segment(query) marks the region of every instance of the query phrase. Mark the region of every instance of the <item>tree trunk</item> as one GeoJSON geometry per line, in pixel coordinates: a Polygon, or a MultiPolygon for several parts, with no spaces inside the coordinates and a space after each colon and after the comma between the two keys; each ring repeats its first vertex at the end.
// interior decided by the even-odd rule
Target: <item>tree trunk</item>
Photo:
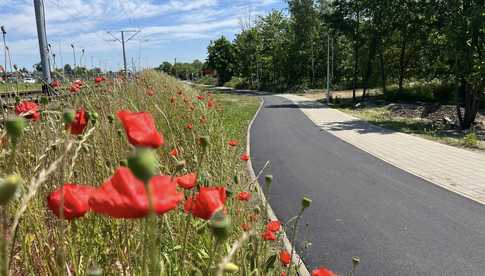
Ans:
{"type": "Polygon", "coordinates": [[[372,74],[372,62],[374,58],[376,53],[377,40],[378,38],[376,33],[372,37],[370,45],[369,53],[367,62],[367,66],[364,78],[363,87],[363,92],[361,100],[364,101],[366,96],[366,93],[368,86],[369,79],[372,74]]]}
{"type": "Polygon", "coordinates": [[[381,73],[382,91],[384,93],[386,93],[386,74],[385,70],[384,51],[384,43],[381,39],[380,48],[380,55],[379,53],[380,59],[380,67],[381,73]]]}
{"type": "Polygon", "coordinates": [[[360,14],[358,10],[357,13],[357,18],[355,34],[355,38],[354,61],[353,79],[352,84],[353,92],[352,96],[352,100],[355,104],[356,98],[356,86],[358,70],[359,54],[359,42],[360,44],[359,38],[359,34],[360,14]]]}
{"type": "Polygon", "coordinates": [[[407,39],[405,38],[404,37],[402,43],[401,47],[399,65],[399,88],[398,92],[399,94],[403,94],[403,84],[405,67],[404,60],[405,62],[406,45],[407,39]]]}
{"type": "Polygon", "coordinates": [[[464,78],[462,78],[458,90],[458,94],[457,101],[458,99],[457,108],[457,115],[459,120],[460,126],[463,130],[469,129],[473,124],[476,118],[478,112],[479,104],[479,96],[472,91],[471,86],[464,78]],[[465,109],[462,114],[461,108],[465,109]]]}

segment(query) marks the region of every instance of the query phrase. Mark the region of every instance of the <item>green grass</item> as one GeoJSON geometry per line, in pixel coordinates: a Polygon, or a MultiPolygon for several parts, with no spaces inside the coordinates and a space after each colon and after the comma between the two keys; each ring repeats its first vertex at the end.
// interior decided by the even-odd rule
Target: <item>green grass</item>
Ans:
{"type": "Polygon", "coordinates": [[[10,92],[22,91],[37,90],[41,89],[42,85],[38,83],[34,84],[29,84],[19,83],[18,86],[14,83],[8,83],[6,84],[0,83],[0,93],[5,93],[5,91],[10,92]]]}
{"type": "Polygon", "coordinates": [[[419,136],[423,138],[454,146],[471,148],[485,150],[485,144],[479,141],[477,136],[457,131],[453,132],[443,130],[439,125],[435,125],[427,121],[418,119],[395,116],[392,115],[391,112],[384,107],[367,107],[355,109],[348,106],[343,106],[338,109],[376,125],[389,129],[405,133],[419,136]]]}
{"type": "MultiPolygon", "coordinates": [[[[144,73],[136,83],[113,82],[98,86],[86,85],[80,93],[59,103],[42,106],[42,120],[29,123],[15,151],[2,128],[0,132],[0,180],[7,175],[19,174],[24,180],[17,197],[0,211],[8,230],[8,254],[11,258],[10,273],[14,275],[86,275],[94,267],[99,267],[105,275],[149,275],[154,271],[146,268],[148,260],[156,259],[164,275],[215,275],[233,245],[236,250],[229,260],[239,267],[238,275],[279,275],[285,268],[277,261],[276,254],[282,247],[280,240],[270,242],[262,240],[261,235],[267,219],[265,209],[256,194],[254,183],[248,176],[245,163],[238,158],[245,151],[246,129],[259,104],[258,98],[229,95],[214,95],[215,108],[208,109],[206,93],[182,84],[170,77],[150,71],[144,73]],[[70,222],[58,219],[45,205],[48,194],[66,182],[98,186],[111,176],[120,163],[133,153],[133,149],[128,143],[119,121],[110,122],[109,117],[122,109],[150,112],[154,117],[157,128],[164,136],[166,145],[156,150],[160,165],[160,173],[170,175],[197,171],[201,185],[226,187],[230,194],[225,206],[225,212],[232,222],[228,238],[217,243],[207,221],[189,216],[182,211],[182,207],[157,217],[154,221],[147,219],[126,220],[110,218],[92,213],[70,222]],[[100,116],[96,122],[91,121],[83,137],[75,137],[66,132],[62,120],[62,112],[68,108],[76,110],[81,107],[100,116]],[[239,191],[251,191],[253,196],[250,202],[238,201],[236,196],[239,191]],[[205,152],[198,140],[203,136],[209,137],[210,144],[205,152]],[[240,226],[244,223],[251,224],[252,229],[246,237],[240,226]],[[175,146],[181,152],[176,160],[168,154],[175,146]],[[183,160],[187,163],[182,172],[178,172],[177,163],[183,160]],[[157,231],[159,242],[148,237],[152,231],[157,231]],[[230,138],[240,142],[235,148],[228,145],[230,138]],[[38,176],[50,167],[54,169],[44,178],[38,176]],[[15,237],[11,222],[18,220],[15,237]],[[206,96],[203,101],[195,97],[200,94],[206,96]],[[147,96],[148,89],[156,93],[152,96],[147,96]],[[193,124],[193,130],[186,129],[187,124],[193,124]],[[155,248],[150,254],[144,255],[145,251],[155,248]],[[176,104],[170,103],[173,96],[176,104]]],[[[289,269],[290,275],[294,275],[294,269],[289,269]]],[[[184,191],[187,198],[192,192],[184,191]]]]}

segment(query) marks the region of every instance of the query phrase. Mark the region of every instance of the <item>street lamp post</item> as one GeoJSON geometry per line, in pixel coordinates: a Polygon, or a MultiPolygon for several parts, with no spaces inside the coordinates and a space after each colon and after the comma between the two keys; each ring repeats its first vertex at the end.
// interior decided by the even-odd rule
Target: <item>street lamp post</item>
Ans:
{"type": "MultiPolygon", "coordinates": [[[[0,29],[2,33],[4,46],[4,63],[5,61],[4,70],[4,80],[6,84],[8,78],[7,67],[7,53],[6,36],[7,33],[4,26],[1,26],[0,29]]],[[[5,85],[5,92],[7,92],[7,85],[5,85]]]]}

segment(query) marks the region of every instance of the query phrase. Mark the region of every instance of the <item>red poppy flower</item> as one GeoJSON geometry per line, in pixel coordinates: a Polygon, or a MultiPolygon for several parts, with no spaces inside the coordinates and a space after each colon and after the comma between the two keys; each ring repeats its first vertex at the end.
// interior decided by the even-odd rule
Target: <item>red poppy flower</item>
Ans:
{"type": "Polygon", "coordinates": [[[266,230],[268,231],[275,232],[275,233],[279,231],[280,231],[281,227],[281,222],[279,221],[270,221],[266,226],[266,230]]]}
{"type": "Polygon", "coordinates": [[[36,103],[28,101],[23,101],[15,106],[15,113],[20,116],[22,116],[28,119],[31,119],[35,121],[39,120],[40,118],[39,106],[36,103]]]}
{"type": "Polygon", "coordinates": [[[246,191],[245,191],[238,193],[238,200],[243,201],[249,201],[251,197],[251,193],[246,191]]]}
{"type": "Polygon", "coordinates": [[[175,179],[178,185],[185,189],[192,189],[197,183],[197,174],[195,173],[191,173],[183,176],[177,177],[175,179]]]}
{"type": "Polygon", "coordinates": [[[281,250],[279,254],[279,258],[281,262],[284,266],[288,266],[289,265],[291,261],[291,257],[290,253],[286,250],[281,250]]]}
{"type": "Polygon", "coordinates": [[[84,214],[88,212],[90,208],[88,202],[89,198],[96,189],[94,187],[79,185],[69,183],[62,186],[62,187],[52,192],[47,198],[47,203],[49,208],[57,217],[61,217],[60,211],[62,198],[63,196],[63,211],[62,211],[64,219],[70,220],[84,216],[84,214]]]}
{"type": "Polygon", "coordinates": [[[210,109],[214,107],[215,106],[215,102],[212,100],[208,100],[207,105],[208,109],[210,109]]]}
{"type": "MultiPolygon", "coordinates": [[[[89,200],[89,205],[94,212],[106,215],[115,218],[139,218],[144,217],[149,213],[148,198],[144,183],[136,178],[128,168],[124,167],[120,167],[116,171],[113,177],[108,180],[98,189],[94,192],[89,200]]],[[[177,192],[177,186],[176,182],[172,181],[170,176],[154,176],[149,183],[153,192],[153,201],[155,212],[160,215],[174,209],[183,198],[183,193],[177,192]]]]}
{"type": "Polygon", "coordinates": [[[250,224],[245,223],[241,225],[241,228],[245,231],[247,232],[251,230],[251,228],[252,228],[250,224]]]}
{"type": "Polygon", "coordinates": [[[177,89],[177,93],[178,95],[182,95],[183,93],[184,92],[180,89],[177,89]]]}
{"type": "Polygon", "coordinates": [[[101,76],[99,76],[95,78],[95,82],[96,84],[100,84],[101,82],[105,81],[105,78],[101,76]]]}
{"type": "Polygon", "coordinates": [[[287,275],[285,271],[282,271],[280,275],[281,276],[286,276],[287,275]]]}
{"type": "Polygon", "coordinates": [[[155,94],[154,90],[150,89],[149,90],[148,89],[146,93],[149,97],[150,96],[156,95],[155,94]]]}
{"type": "Polygon", "coordinates": [[[193,124],[189,123],[190,124],[187,124],[186,128],[190,130],[193,128],[193,124]]]}
{"type": "Polygon", "coordinates": [[[274,241],[276,240],[276,236],[274,232],[267,230],[264,232],[263,232],[262,236],[264,240],[270,241],[274,241]]]}
{"type": "Polygon", "coordinates": [[[248,161],[250,158],[248,154],[246,153],[245,153],[241,155],[240,160],[244,161],[248,161]]]}
{"type": "Polygon", "coordinates": [[[203,100],[206,98],[204,96],[200,95],[198,95],[197,98],[199,100],[203,100]]]}
{"type": "Polygon", "coordinates": [[[76,112],[75,119],[71,124],[69,127],[70,129],[71,134],[75,135],[79,135],[82,134],[88,123],[88,121],[85,110],[82,107],[80,110],[76,112]]]}
{"type": "Polygon", "coordinates": [[[324,267],[321,267],[312,271],[312,276],[335,276],[337,275],[333,272],[324,267]]]}
{"type": "Polygon", "coordinates": [[[237,146],[238,145],[238,141],[233,139],[229,141],[228,144],[233,147],[237,146]]]}
{"type": "Polygon", "coordinates": [[[127,135],[129,141],[132,145],[136,146],[157,148],[161,146],[164,142],[163,137],[156,129],[154,120],[151,114],[146,112],[131,112],[122,110],[117,113],[118,117],[122,123],[127,135]]]}
{"type": "Polygon", "coordinates": [[[178,152],[177,148],[174,148],[170,153],[171,156],[176,157],[179,155],[179,150],[178,152]]]}
{"type": "Polygon", "coordinates": [[[77,93],[81,90],[81,86],[77,85],[79,84],[72,83],[74,84],[71,84],[69,91],[72,93],[77,93]]]}
{"type": "Polygon", "coordinates": [[[57,89],[61,87],[61,82],[58,80],[53,80],[50,85],[52,88],[57,90],[57,89]]]}
{"type": "Polygon", "coordinates": [[[226,191],[224,187],[202,187],[199,193],[192,198],[188,199],[185,204],[184,209],[186,213],[192,213],[193,216],[208,220],[218,211],[223,209],[226,198],[226,191]]]}
{"type": "Polygon", "coordinates": [[[72,83],[80,87],[81,89],[83,85],[83,81],[78,79],[79,80],[76,80],[72,83]]]}

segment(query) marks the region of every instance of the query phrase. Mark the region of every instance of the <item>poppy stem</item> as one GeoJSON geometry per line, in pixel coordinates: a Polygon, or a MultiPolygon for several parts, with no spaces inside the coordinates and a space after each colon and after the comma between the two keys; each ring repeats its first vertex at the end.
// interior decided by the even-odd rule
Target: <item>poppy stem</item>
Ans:
{"type": "Polygon", "coordinates": [[[211,253],[209,257],[208,265],[207,266],[205,275],[212,275],[208,272],[210,272],[210,270],[212,263],[215,258],[214,258],[217,253],[217,249],[218,249],[220,243],[220,239],[216,237],[214,237],[213,247],[211,253]]]}
{"type": "Polygon", "coordinates": [[[149,214],[147,220],[147,224],[148,238],[144,244],[148,243],[149,255],[149,275],[160,275],[160,270],[159,253],[157,249],[159,244],[157,226],[156,216],[155,209],[153,201],[153,187],[149,184],[149,180],[145,185],[147,191],[149,210],[149,214]]]}
{"type": "Polygon", "coordinates": [[[0,240],[0,276],[8,276],[9,269],[8,268],[8,254],[7,250],[8,246],[7,241],[7,228],[8,230],[6,215],[6,208],[4,207],[0,207],[0,214],[2,218],[2,230],[0,240]]]}
{"type": "Polygon", "coordinates": [[[302,208],[297,216],[294,224],[292,229],[291,242],[290,262],[290,263],[287,270],[287,274],[290,275],[290,271],[293,265],[293,256],[295,252],[295,248],[296,244],[295,241],[297,232],[297,228],[299,223],[299,221],[303,213],[304,209],[305,208],[302,208]]]}
{"type": "MultiPolygon", "coordinates": [[[[182,255],[181,261],[184,262],[185,260],[186,255],[187,239],[187,235],[190,222],[192,217],[190,213],[189,212],[186,216],[183,239],[182,250],[182,255]]],[[[191,194],[189,198],[192,198],[194,195],[194,189],[192,189],[191,194]]],[[[182,268],[185,269],[185,265],[183,263],[182,268]]]]}

